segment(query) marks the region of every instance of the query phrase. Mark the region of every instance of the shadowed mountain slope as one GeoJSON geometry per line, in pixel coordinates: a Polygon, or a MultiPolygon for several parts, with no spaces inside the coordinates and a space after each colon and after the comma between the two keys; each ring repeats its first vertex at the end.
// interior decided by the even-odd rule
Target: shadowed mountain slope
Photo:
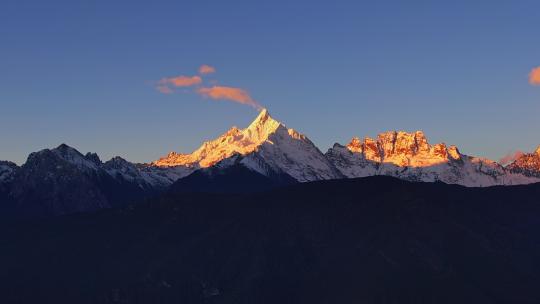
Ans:
{"type": "Polygon", "coordinates": [[[255,193],[297,183],[295,179],[283,172],[273,172],[270,175],[268,171],[264,175],[247,167],[240,162],[244,158],[240,157],[234,164],[228,164],[222,167],[220,166],[206,168],[198,170],[186,177],[179,180],[172,185],[168,191],[171,193],[255,193]]]}

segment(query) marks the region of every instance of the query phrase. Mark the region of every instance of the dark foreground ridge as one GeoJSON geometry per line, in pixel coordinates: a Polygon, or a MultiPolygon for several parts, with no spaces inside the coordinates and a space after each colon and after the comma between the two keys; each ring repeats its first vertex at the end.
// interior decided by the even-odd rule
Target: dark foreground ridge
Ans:
{"type": "Polygon", "coordinates": [[[507,187],[467,188],[439,183],[411,183],[387,177],[372,177],[300,184],[263,193],[239,194],[170,193],[163,197],[143,204],[88,213],[2,225],[0,229],[1,248],[0,253],[0,303],[540,303],[540,184],[507,187]]]}

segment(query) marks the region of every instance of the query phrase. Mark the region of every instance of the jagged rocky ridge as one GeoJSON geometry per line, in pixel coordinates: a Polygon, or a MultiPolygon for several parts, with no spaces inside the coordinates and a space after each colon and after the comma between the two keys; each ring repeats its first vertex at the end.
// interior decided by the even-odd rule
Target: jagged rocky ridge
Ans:
{"type": "MultiPolygon", "coordinates": [[[[442,142],[433,146],[429,144],[423,132],[419,131],[412,133],[391,131],[379,134],[376,139],[367,137],[362,140],[356,137],[352,139],[350,143],[345,146],[336,143],[326,154],[327,158],[347,177],[362,177],[376,175],[383,175],[392,176],[411,181],[433,182],[438,181],[472,187],[481,187],[497,185],[510,185],[534,183],[540,180],[531,174],[526,175],[516,169],[510,170],[491,160],[483,158],[468,156],[461,153],[456,146],[448,146],[442,142]]],[[[535,169],[540,173],[540,166],[535,169]]],[[[520,167],[520,165],[514,163],[513,166],[520,167]]]]}
{"type": "MultiPolygon", "coordinates": [[[[391,131],[380,134],[375,138],[353,138],[348,145],[336,144],[324,154],[304,135],[273,119],[267,110],[262,110],[254,121],[245,129],[232,128],[216,139],[205,143],[191,154],[181,154],[173,152],[154,162],[146,164],[134,164],[117,156],[103,163],[95,153],[82,154],[75,149],[64,144],[54,149],[47,149],[31,154],[25,164],[19,167],[12,162],[0,161],[0,202],[0,208],[11,207],[22,211],[41,209],[40,213],[60,214],[97,209],[119,205],[161,192],[176,182],[181,184],[174,188],[186,190],[187,184],[201,191],[208,189],[223,189],[222,180],[224,175],[231,174],[233,192],[249,192],[241,178],[251,177],[270,185],[283,185],[293,181],[300,182],[381,175],[392,176],[411,181],[438,182],[476,187],[523,184],[540,182],[540,147],[533,153],[523,155],[511,164],[505,167],[491,160],[464,155],[454,146],[448,146],[443,143],[430,145],[422,131],[412,133],[391,131]],[[213,185],[206,188],[193,185],[196,183],[213,185]],[[196,172],[187,182],[181,180],[196,172]],[[247,174],[245,168],[255,175],[247,174]]],[[[251,185],[257,189],[265,187],[251,185]]]]}
{"type": "Polygon", "coordinates": [[[534,153],[527,153],[520,156],[513,162],[505,168],[510,169],[510,172],[527,176],[532,177],[540,178],[540,146],[538,146],[534,153]]]}

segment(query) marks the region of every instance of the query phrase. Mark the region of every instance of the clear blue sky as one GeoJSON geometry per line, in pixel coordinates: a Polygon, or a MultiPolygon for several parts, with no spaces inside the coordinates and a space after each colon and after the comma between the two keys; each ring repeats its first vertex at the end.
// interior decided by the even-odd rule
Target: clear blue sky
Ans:
{"type": "Polygon", "coordinates": [[[218,71],[204,81],[216,80],[219,84],[245,89],[277,119],[307,135],[324,151],[335,142],[347,143],[352,136],[374,136],[379,132],[393,129],[424,130],[432,143],[442,141],[459,146],[464,153],[496,159],[513,150],[530,151],[540,143],[540,87],[528,84],[528,73],[540,63],[540,1],[532,1],[154,1],[47,1],[3,0],[0,5],[0,158],[22,163],[30,152],[67,143],[84,152],[97,152],[105,161],[116,154],[137,162],[151,161],[171,151],[190,152],[206,140],[214,138],[233,125],[244,127],[258,114],[254,109],[241,104],[204,98],[194,93],[163,94],[155,90],[155,82],[165,77],[195,74],[202,63],[214,66],[218,71]]]}

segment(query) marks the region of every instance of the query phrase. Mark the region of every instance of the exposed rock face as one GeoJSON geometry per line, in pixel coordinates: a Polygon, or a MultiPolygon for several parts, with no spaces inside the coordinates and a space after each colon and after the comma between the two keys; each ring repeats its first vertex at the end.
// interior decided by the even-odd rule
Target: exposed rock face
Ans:
{"type": "Polygon", "coordinates": [[[510,171],[517,174],[521,174],[532,177],[540,177],[540,146],[538,146],[536,150],[532,153],[524,154],[519,157],[513,162],[509,165],[507,167],[510,171]]]}
{"type": "Polygon", "coordinates": [[[354,137],[346,147],[350,152],[361,154],[364,159],[370,161],[380,163],[391,163],[400,166],[405,166],[422,167],[434,165],[447,161],[449,154],[452,159],[459,160],[460,154],[455,146],[448,147],[444,144],[430,145],[422,131],[417,131],[414,133],[409,133],[401,131],[389,131],[378,135],[376,139],[366,137],[362,142],[358,137],[354,137]]]}
{"type": "Polygon", "coordinates": [[[347,177],[359,177],[375,175],[388,175],[414,181],[425,181],[430,182],[437,181],[468,186],[483,186],[521,184],[535,182],[539,180],[510,172],[496,162],[481,158],[467,156],[460,153],[457,147],[442,143],[430,145],[422,131],[417,131],[413,133],[390,131],[378,135],[376,140],[368,137],[361,140],[355,136],[348,145],[344,146],[337,144],[326,153],[327,158],[347,177]]]}

